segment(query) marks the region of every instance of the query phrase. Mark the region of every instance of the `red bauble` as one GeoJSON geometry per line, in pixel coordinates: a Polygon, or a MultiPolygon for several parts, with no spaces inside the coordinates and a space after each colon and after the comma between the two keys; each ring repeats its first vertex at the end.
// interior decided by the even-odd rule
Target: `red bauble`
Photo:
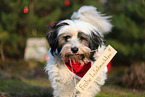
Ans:
{"type": "Polygon", "coordinates": [[[70,5],[70,1],[69,0],[65,0],[64,3],[65,6],[69,6],[70,5]]]}
{"type": "Polygon", "coordinates": [[[29,9],[28,8],[24,8],[24,12],[25,14],[29,12],[29,9]]]}

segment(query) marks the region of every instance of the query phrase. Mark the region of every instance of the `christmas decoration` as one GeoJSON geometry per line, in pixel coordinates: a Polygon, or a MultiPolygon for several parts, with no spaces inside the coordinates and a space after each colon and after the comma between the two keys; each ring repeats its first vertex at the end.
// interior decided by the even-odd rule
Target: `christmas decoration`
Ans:
{"type": "Polygon", "coordinates": [[[29,9],[28,8],[24,8],[24,12],[25,14],[29,12],[29,9]]]}
{"type": "Polygon", "coordinates": [[[65,6],[69,6],[70,5],[70,1],[69,0],[65,0],[64,3],[65,6]]]}

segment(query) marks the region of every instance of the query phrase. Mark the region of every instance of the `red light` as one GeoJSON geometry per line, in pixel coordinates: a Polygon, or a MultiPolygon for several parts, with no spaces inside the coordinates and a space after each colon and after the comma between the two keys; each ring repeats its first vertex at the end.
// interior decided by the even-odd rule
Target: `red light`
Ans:
{"type": "Polygon", "coordinates": [[[25,14],[29,12],[29,9],[28,8],[24,8],[24,12],[25,14]]]}
{"type": "Polygon", "coordinates": [[[70,1],[69,0],[65,0],[64,3],[65,6],[69,6],[70,5],[70,1]]]}

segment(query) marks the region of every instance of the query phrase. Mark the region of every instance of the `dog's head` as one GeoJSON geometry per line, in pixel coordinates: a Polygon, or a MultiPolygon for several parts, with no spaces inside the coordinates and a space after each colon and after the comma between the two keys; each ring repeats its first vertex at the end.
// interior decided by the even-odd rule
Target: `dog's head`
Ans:
{"type": "Polygon", "coordinates": [[[86,63],[94,60],[94,55],[96,51],[101,44],[103,44],[103,34],[111,31],[112,26],[109,21],[108,19],[111,17],[100,14],[100,12],[96,11],[96,8],[92,6],[83,6],[77,11],[79,12],[74,12],[72,16],[71,15],[71,20],[64,20],[59,22],[54,25],[48,33],[47,36],[47,38],[51,48],[51,52],[53,56],[56,56],[62,59],[64,62],[69,61],[77,62],[82,63],[86,63]]]}
{"type": "Polygon", "coordinates": [[[47,36],[48,41],[51,48],[51,52],[53,56],[59,56],[62,60],[66,62],[66,61],[70,61],[77,62],[81,63],[81,64],[89,62],[92,60],[94,60],[94,57],[93,57],[96,50],[103,42],[102,36],[100,34],[97,28],[92,25],[89,23],[79,20],[64,20],[57,23],[52,27],[50,31],[48,31],[47,36]]]}

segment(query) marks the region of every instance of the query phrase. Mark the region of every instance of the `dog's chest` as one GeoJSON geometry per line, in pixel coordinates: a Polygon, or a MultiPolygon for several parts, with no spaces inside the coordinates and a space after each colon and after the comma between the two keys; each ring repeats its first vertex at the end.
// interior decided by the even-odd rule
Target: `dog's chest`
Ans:
{"type": "Polygon", "coordinates": [[[78,82],[80,80],[76,78],[74,74],[70,71],[69,70],[65,65],[61,65],[63,66],[60,66],[59,73],[60,73],[60,77],[62,80],[62,82],[68,84],[66,83],[70,84],[74,83],[74,81],[78,82]]]}

